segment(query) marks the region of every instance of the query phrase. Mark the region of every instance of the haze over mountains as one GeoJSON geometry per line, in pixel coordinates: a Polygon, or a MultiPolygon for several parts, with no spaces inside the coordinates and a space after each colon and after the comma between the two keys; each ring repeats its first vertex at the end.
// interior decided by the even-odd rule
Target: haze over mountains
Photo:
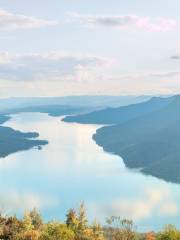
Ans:
{"type": "Polygon", "coordinates": [[[11,109],[24,108],[42,106],[60,105],[75,107],[79,106],[83,107],[83,106],[87,108],[88,107],[92,108],[93,107],[101,108],[110,107],[114,107],[132,104],[132,103],[136,103],[141,102],[147,100],[151,98],[151,96],[68,96],[66,97],[50,97],[28,98],[14,98],[0,99],[0,112],[2,112],[11,109]]]}

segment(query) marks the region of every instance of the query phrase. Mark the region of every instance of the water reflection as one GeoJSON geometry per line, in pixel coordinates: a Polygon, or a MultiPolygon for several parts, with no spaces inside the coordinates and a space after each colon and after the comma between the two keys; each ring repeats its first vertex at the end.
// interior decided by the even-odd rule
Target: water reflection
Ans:
{"type": "Polygon", "coordinates": [[[45,114],[35,113],[25,113],[16,115],[4,125],[23,131],[39,131],[41,139],[45,139],[49,141],[49,145],[45,146],[41,151],[34,149],[27,151],[16,153],[0,160],[0,206],[8,212],[22,214],[21,210],[37,206],[43,213],[44,217],[49,218],[63,218],[68,208],[77,206],[83,199],[88,209],[90,220],[94,216],[101,221],[106,217],[113,214],[134,219],[141,230],[148,228],[156,229],[167,223],[173,223],[180,227],[180,222],[179,218],[180,208],[179,202],[180,196],[180,186],[175,184],[170,184],[152,177],[148,177],[136,172],[127,170],[119,157],[106,153],[92,141],[92,135],[99,126],[74,124],[61,122],[59,118],[50,117],[45,114]]]}

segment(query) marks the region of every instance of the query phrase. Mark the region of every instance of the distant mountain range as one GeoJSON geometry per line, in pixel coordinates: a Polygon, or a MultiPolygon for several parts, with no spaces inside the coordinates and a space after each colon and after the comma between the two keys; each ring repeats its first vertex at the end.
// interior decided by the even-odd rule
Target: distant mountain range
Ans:
{"type": "Polygon", "coordinates": [[[73,121],[82,123],[101,124],[112,124],[112,125],[103,127],[97,130],[96,134],[93,137],[97,144],[98,144],[104,148],[104,150],[118,155],[122,157],[127,167],[132,168],[139,168],[142,172],[173,182],[180,182],[180,95],[166,98],[155,98],[143,103],[112,109],[107,109],[83,115],[65,118],[64,121],[73,121]]]}
{"type": "Polygon", "coordinates": [[[133,103],[138,103],[147,100],[151,98],[151,96],[68,96],[66,97],[51,97],[29,98],[14,98],[0,99],[0,112],[19,108],[24,108],[42,106],[47,106],[60,105],[67,106],[76,107],[97,108],[114,107],[132,104],[133,103]]]}
{"type": "MultiPolygon", "coordinates": [[[[81,107],[58,105],[41,105],[39,106],[34,106],[18,108],[10,109],[5,110],[0,113],[4,115],[2,115],[0,116],[5,116],[19,113],[26,112],[33,112],[46,113],[50,115],[51,116],[61,116],[75,114],[85,113],[89,110],[90,112],[91,108],[86,107],[81,107]]],[[[92,109],[94,109],[93,107],[92,109]]],[[[0,119],[1,121],[1,117],[0,119]]]]}

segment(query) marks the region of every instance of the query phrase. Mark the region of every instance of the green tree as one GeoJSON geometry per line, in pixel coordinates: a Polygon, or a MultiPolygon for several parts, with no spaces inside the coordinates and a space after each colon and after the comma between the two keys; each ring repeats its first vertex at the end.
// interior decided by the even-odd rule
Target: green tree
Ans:
{"type": "Polygon", "coordinates": [[[57,222],[51,222],[47,224],[42,231],[41,235],[39,239],[40,240],[73,240],[74,238],[74,232],[65,225],[67,224],[61,224],[57,222]]]}
{"type": "Polygon", "coordinates": [[[43,222],[42,218],[40,214],[36,209],[35,207],[29,214],[30,218],[31,218],[31,222],[35,230],[36,229],[37,230],[42,227],[43,223],[43,222]]]}
{"type": "Polygon", "coordinates": [[[88,222],[87,220],[85,206],[83,202],[82,202],[79,208],[78,220],[79,222],[78,227],[79,231],[82,231],[86,229],[87,227],[88,222]]]}
{"type": "Polygon", "coordinates": [[[175,226],[171,225],[167,225],[162,232],[158,233],[157,236],[157,240],[180,240],[180,231],[177,230],[175,226]]]}
{"type": "Polygon", "coordinates": [[[73,209],[69,209],[69,210],[66,216],[66,222],[67,226],[73,230],[73,231],[77,231],[79,223],[78,217],[75,210],[73,209]]]}
{"type": "Polygon", "coordinates": [[[30,212],[25,212],[24,216],[23,217],[23,227],[25,231],[29,231],[34,229],[34,227],[32,223],[32,218],[31,220],[30,212]]]}
{"type": "Polygon", "coordinates": [[[103,230],[100,224],[98,224],[95,220],[94,223],[92,225],[92,239],[95,240],[104,240],[103,230]]]}

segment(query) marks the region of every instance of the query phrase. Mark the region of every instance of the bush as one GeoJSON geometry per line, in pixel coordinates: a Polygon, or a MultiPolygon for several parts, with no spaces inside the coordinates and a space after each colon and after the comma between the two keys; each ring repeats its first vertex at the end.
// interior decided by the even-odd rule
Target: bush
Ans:
{"type": "Polygon", "coordinates": [[[57,222],[51,222],[44,226],[44,227],[42,231],[41,235],[39,239],[42,240],[73,240],[74,238],[74,232],[70,229],[68,228],[66,224],[62,224],[57,222]]]}

